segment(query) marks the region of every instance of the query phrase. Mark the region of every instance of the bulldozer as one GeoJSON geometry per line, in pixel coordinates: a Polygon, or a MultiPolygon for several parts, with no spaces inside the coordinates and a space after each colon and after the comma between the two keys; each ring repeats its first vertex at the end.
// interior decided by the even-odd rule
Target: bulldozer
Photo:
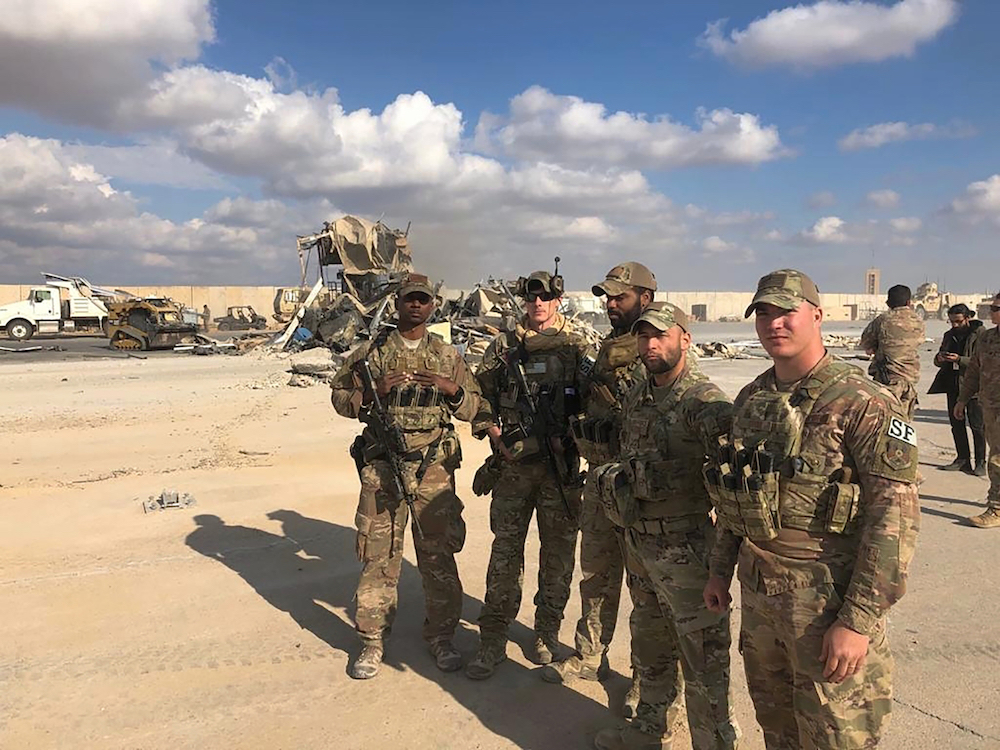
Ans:
{"type": "Polygon", "coordinates": [[[109,326],[108,334],[111,348],[121,350],[135,350],[168,349],[179,343],[195,343],[198,329],[196,324],[184,322],[181,307],[168,298],[138,298],[107,303],[109,326]]]}

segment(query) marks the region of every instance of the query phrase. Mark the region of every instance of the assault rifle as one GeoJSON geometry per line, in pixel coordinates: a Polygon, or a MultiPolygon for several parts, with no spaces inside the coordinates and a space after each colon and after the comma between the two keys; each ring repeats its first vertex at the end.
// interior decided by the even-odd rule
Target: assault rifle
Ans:
{"type": "MultiPolygon", "coordinates": [[[[416,498],[414,492],[407,489],[403,456],[406,452],[405,437],[400,427],[391,420],[378,394],[369,362],[365,358],[358,362],[363,385],[372,395],[372,401],[365,422],[374,430],[376,443],[385,447],[394,487],[397,496],[405,501],[409,509],[417,536],[422,540],[424,536],[414,506],[416,498]]],[[[430,449],[428,455],[432,455],[430,449]]]]}

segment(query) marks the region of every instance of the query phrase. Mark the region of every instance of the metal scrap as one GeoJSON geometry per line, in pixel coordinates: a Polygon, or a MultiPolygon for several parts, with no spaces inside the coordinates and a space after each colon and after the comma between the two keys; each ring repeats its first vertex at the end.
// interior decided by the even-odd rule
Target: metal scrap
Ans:
{"type": "Polygon", "coordinates": [[[193,496],[187,493],[181,494],[176,489],[165,489],[157,496],[149,496],[148,500],[143,502],[143,509],[144,513],[149,513],[172,508],[181,508],[190,506],[195,504],[195,500],[193,496]]]}

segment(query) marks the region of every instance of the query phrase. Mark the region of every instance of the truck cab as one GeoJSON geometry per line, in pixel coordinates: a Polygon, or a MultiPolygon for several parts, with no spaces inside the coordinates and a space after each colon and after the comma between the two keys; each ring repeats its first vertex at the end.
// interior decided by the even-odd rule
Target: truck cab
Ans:
{"type": "Polygon", "coordinates": [[[84,331],[101,332],[106,324],[107,310],[102,300],[94,295],[89,283],[82,279],[61,277],[45,273],[47,284],[30,289],[27,299],[0,307],[0,329],[4,330],[9,338],[24,341],[36,334],[46,334],[71,333],[84,331]]]}

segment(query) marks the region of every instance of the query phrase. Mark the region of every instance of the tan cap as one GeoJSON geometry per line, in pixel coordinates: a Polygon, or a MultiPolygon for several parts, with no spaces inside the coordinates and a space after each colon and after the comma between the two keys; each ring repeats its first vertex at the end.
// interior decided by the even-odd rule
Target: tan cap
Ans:
{"type": "Polygon", "coordinates": [[[524,286],[524,292],[543,291],[541,292],[553,293],[562,297],[562,291],[557,284],[553,283],[553,274],[547,271],[535,271],[530,274],[525,281],[524,286]]]}
{"type": "Polygon", "coordinates": [[[610,296],[618,296],[633,287],[641,287],[655,291],[657,286],[654,274],[643,264],[636,262],[628,262],[616,266],[607,273],[606,278],[603,283],[592,286],[592,293],[596,296],[601,296],[606,294],[610,296]]]}
{"type": "Polygon", "coordinates": [[[755,296],[745,312],[747,319],[754,311],[757,304],[764,303],[771,304],[786,310],[796,310],[804,302],[808,302],[817,307],[821,306],[820,294],[817,286],[807,275],[800,271],[792,269],[781,269],[770,273],[760,278],[755,296]]]}
{"type": "Polygon", "coordinates": [[[401,298],[411,293],[424,293],[433,299],[435,295],[433,287],[429,279],[426,275],[410,273],[404,281],[397,294],[401,298]]]}
{"type": "Polygon", "coordinates": [[[631,329],[632,333],[636,333],[639,323],[646,322],[663,332],[676,325],[686,332],[690,332],[690,320],[683,310],[669,303],[663,302],[654,302],[647,307],[633,325],[631,329]]]}

